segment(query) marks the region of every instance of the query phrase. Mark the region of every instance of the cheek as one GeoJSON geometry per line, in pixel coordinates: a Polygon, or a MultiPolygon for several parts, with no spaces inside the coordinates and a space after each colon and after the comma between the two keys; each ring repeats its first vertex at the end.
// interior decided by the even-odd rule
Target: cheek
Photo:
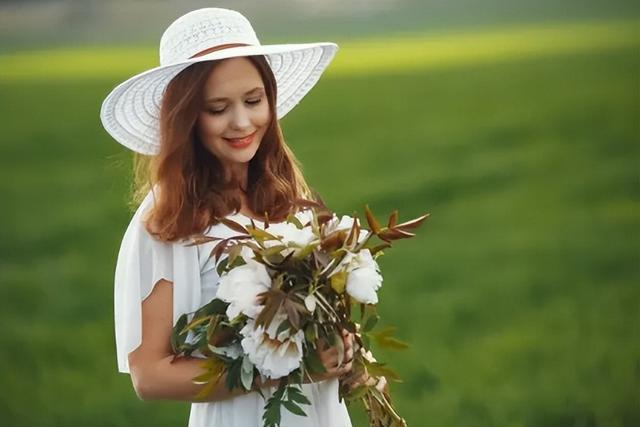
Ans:
{"type": "Polygon", "coordinates": [[[217,119],[207,114],[203,113],[204,114],[200,114],[197,123],[197,128],[201,138],[205,139],[210,138],[221,135],[224,129],[225,125],[223,120],[217,119]]]}
{"type": "Polygon", "coordinates": [[[256,113],[254,117],[254,125],[256,126],[265,127],[269,124],[271,116],[270,110],[269,109],[267,105],[265,108],[262,108],[258,111],[256,113]]]}

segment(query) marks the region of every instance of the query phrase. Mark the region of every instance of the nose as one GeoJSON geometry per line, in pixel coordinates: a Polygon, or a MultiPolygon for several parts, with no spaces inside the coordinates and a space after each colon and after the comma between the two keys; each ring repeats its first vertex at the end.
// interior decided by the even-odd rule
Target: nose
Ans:
{"type": "Polygon", "coordinates": [[[230,126],[234,129],[239,130],[247,129],[251,127],[250,113],[246,108],[242,106],[237,106],[239,107],[234,108],[232,113],[230,126]]]}

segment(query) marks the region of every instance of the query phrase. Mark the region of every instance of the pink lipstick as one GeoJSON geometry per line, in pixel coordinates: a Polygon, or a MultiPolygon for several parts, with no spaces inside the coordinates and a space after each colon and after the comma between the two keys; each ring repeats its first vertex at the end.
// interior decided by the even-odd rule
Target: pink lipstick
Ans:
{"type": "Polygon", "coordinates": [[[255,135],[257,131],[255,132],[242,138],[222,138],[224,139],[228,142],[231,147],[235,148],[240,149],[244,148],[248,146],[253,142],[255,135]]]}

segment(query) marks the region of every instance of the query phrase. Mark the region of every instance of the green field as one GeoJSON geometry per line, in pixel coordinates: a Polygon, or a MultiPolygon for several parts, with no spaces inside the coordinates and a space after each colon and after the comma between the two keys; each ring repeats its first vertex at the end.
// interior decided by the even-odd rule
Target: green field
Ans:
{"type": "MultiPolygon", "coordinates": [[[[287,140],[302,161],[309,181],[335,210],[346,213],[360,211],[367,202],[380,217],[398,207],[402,220],[430,211],[432,215],[415,239],[400,242],[380,260],[385,278],[380,296],[384,324],[398,325],[398,336],[413,345],[407,352],[381,354],[406,380],[391,387],[409,426],[592,427],[640,426],[640,79],[640,43],[634,21],[602,23],[556,34],[530,28],[481,33],[475,37],[412,38],[417,50],[396,52],[364,67],[336,58],[336,66],[282,124],[287,140]]],[[[185,426],[189,408],[186,403],[140,402],[134,394],[128,376],[116,373],[112,309],[112,279],[118,247],[131,213],[126,210],[130,156],[101,129],[98,116],[101,100],[118,81],[153,62],[153,53],[141,48],[147,55],[138,63],[113,64],[119,75],[108,72],[119,52],[112,49],[89,57],[82,51],[51,52],[50,63],[30,62],[28,55],[0,56],[0,114],[4,135],[0,144],[0,193],[2,200],[0,239],[0,426],[185,426]],[[71,64],[59,59],[75,57],[76,64],[87,64],[84,72],[64,77],[71,64]]],[[[378,44],[344,45],[345,59],[378,44]]],[[[362,415],[354,412],[354,425],[364,426],[362,415]]]]}

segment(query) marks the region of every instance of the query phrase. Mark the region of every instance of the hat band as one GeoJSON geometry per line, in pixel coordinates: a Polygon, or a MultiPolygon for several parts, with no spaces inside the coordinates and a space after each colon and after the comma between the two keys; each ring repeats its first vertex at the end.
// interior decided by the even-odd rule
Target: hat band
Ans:
{"type": "Polygon", "coordinates": [[[217,51],[230,48],[245,46],[250,46],[249,44],[239,43],[231,43],[227,44],[224,44],[212,47],[199,52],[195,54],[188,59],[190,59],[208,54],[217,51]]]}

